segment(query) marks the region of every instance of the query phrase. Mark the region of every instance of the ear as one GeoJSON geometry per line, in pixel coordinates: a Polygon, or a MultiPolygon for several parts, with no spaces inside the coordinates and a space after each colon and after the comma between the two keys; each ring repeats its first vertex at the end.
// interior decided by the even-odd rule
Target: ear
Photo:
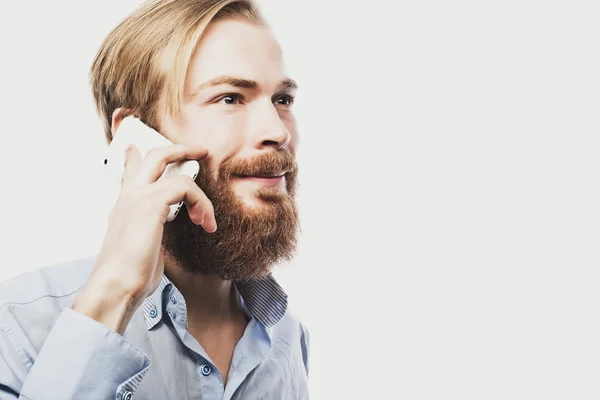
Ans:
{"type": "Polygon", "coordinates": [[[113,138],[117,131],[123,119],[129,115],[130,115],[130,111],[131,110],[120,107],[113,112],[112,117],[111,131],[113,138]]]}

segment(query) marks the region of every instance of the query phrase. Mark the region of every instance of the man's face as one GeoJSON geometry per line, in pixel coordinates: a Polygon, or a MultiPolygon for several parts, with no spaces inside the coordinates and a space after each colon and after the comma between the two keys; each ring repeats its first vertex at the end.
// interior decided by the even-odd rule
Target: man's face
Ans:
{"type": "MultiPolygon", "coordinates": [[[[205,161],[214,179],[218,178],[219,170],[228,159],[234,162],[244,160],[251,161],[276,151],[283,151],[294,154],[297,140],[296,123],[292,108],[294,92],[293,83],[285,74],[280,46],[265,27],[234,20],[224,20],[211,24],[199,43],[191,60],[186,80],[184,105],[180,114],[163,122],[164,133],[174,142],[200,145],[208,148],[209,156],[205,161]]],[[[229,181],[232,190],[238,195],[249,210],[265,205],[255,193],[264,192],[286,194],[286,176],[264,177],[247,177],[233,176],[229,181]]],[[[278,175],[286,171],[269,171],[278,175]]]]}
{"type": "Polygon", "coordinates": [[[225,279],[240,280],[267,275],[273,264],[285,259],[290,259],[295,249],[298,220],[294,196],[297,170],[294,154],[297,140],[296,124],[292,109],[295,84],[285,75],[280,47],[266,28],[238,21],[224,20],[211,25],[197,46],[190,63],[185,86],[185,97],[181,111],[177,116],[163,120],[161,124],[162,133],[175,143],[196,144],[208,148],[209,156],[202,161],[197,183],[213,203],[218,227],[215,233],[210,234],[192,223],[185,212],[165,226],[164,247],[183,269],[194,273],[218,275],[225,279]]]}

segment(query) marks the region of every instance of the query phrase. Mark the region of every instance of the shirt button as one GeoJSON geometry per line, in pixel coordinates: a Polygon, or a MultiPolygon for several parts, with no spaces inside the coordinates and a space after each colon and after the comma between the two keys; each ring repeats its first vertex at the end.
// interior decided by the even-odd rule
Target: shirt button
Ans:
{"type": "Polygon", "coordinates": [[[209,376],[212,370],[210,366],[211,365],[206,364],[202,364],[200,368],[200,370],[203,376],[209,376]]]}
{"type": "Polygon", "coordinates": [[[174,311],[170,309],[168,311],[168,315],[172,318],[170,319],[175,319],[176,317],[176,315],[174,311]]]}
{"type": "Polygon", "coordinates": [[[122,398],[124,400],[131,400],[132,396],[133,395],[131,391],[125,391],[122,398]]]}
{"type": "Polygon", "coordinates": [[[156,308],[152,308],[149,313],[149,314],[151,318],[155,318],[156,317],[158,313],[156,308]]]}
{"type": "Polygon", "coordinates": [[[169,297],[170,300],[172,304],[176,304],[176,298],[174,294],[171,294],[169,297]]]}

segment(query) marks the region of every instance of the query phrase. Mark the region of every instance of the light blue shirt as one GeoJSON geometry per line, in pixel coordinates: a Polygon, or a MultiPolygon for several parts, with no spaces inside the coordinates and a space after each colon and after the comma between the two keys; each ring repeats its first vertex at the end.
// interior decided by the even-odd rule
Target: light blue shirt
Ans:
{"type": "Polygon", "coordinates": [[[123,400],[163,400],[264,399],[291,400],[308,398],[309,335],[304,326],[287,312],[287,297],[273,277],[235,284],[250,321],[235,348],[226,385],[216,367],[197,340],[187,332],[187,311],[184,297],[165,275],[158,288],[136,312],[122,336],[94,320],[71,309],[74,298],[85,282],[95,262],[95,258],[85,258],[31,271],[0,284],[0,399],[61,400],[75,399],[90,400],[100,399],[123,400]]]}

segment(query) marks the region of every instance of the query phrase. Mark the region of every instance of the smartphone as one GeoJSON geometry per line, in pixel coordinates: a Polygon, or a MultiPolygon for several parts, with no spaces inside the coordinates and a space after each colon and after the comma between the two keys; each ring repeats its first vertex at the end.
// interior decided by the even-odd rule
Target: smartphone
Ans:
{"type": "MultiPolygon", "coordinates": [[[[111,142],[108,147],[104,161],[104,167],[106,174],[120,184],[124,173],[125,151],[129,144],[134,144],[140,153],[142,160],[151,149],[166,147],[174,144],[158,132],[145,124],[138,118],[133,116],[129,116],[123,119],[118,129],[114,134],[111,142]]],[[[175,174],[181,174],[186,175],[195,180],[199,171],[199,163],[195,160],[183,160],[179,162],[168,164],[164,172],[159,180],[164,179],[175,174]]],[[[170,205],[170,210],[167,218],[167,222],[172,221],[178,214],[183,204],[183,200],[177,204],[170,205]]]]}

